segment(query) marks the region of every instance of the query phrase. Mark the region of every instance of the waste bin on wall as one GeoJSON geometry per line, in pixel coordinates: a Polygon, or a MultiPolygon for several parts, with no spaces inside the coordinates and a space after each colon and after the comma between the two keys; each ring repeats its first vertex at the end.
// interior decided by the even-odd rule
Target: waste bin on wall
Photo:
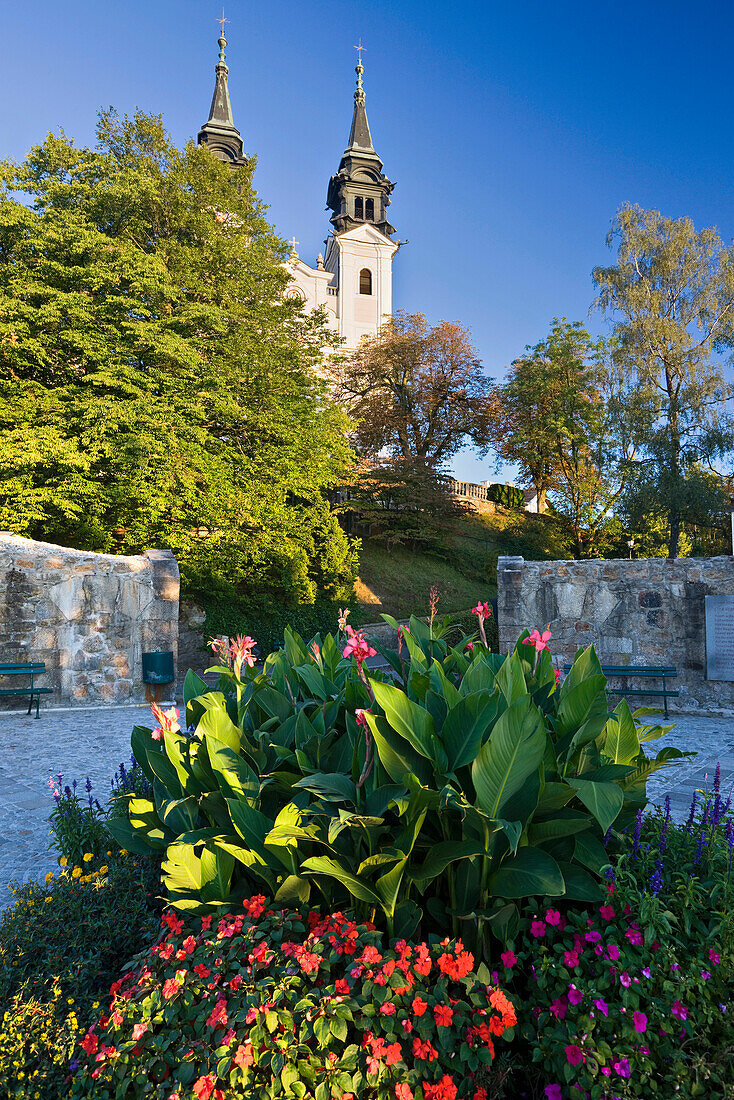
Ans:
{"type": "Polygon", "coordinates": [[[173,651],[142,652],[142,662],[143,680],[144,684],[160,685],[172,683],[175,679],[174,672],[174,658],[173,651]]]}

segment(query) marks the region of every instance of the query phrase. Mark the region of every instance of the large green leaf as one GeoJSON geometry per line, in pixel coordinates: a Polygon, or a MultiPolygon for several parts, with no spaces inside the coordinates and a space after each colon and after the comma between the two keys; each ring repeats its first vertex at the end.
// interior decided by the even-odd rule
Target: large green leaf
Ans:
{"type": "Polygon", "coordinates": [[[260,782],[258,777],[242,756],[228,745],[209,734],[206,740],[208,759],[221,791],[225,797],[236,797],[247,800],[250,805],[256,807],[260,792],[260,782]]]}
{"type": "Polygon", "coordinates": [[[490,694],[495,690],[496,682],[496,673],[483,656],[477,656],[463,677],[459,690],[460,695],[464,696],[478,692],[490,694]]]}
{"type": "Polygon", "coordinates": [[[142,824],[138,827],[132,826],[126,817],[110,817],[106,823],[106,827],[122,849],[139,855],[150,856],[152,850],[161,850],[166,848],[167,844],[166,834],[160,826],[151,830],[146,829],[142,824]]]}
{"type": "Polygon", "coordinates": [[[547,782],[541,792],[537,808],[537,813],[542,814],[549,813],[562,808],[574,797],[575,791],[565,783],[557,782],[547,782]]]}
{"type": "Polygon", "coordinates": [[[208,692],[208,685],[197,675],[193,671],[189,669],[185,676],[183,687],[183,695],[184,707],[186,708],[193,699],[208,692]]]}
{"type": "Polygon", "coordinates": [[[307,871],[317,875],[322,875],[335,879],[346,887],[352,895],[359,900],[382,906],[382,898],[364,882],[351,873],[348,869],[336,860],[328,857],[318,856],[305,860],[301,865],[301,872],[307,871]]]}
{"type": "Polygon", "coordinates": [[[579,811],[563,810],[553,817],[542,821],[535,819],[528,829],[528,840],[530,844],[537,845],[547,841],[583,832],[592,827],[593,822],[589,815],[579,811]]]}
{"type": "Polygon", "coordinates": [[[577,777],[567,777],[567,783],[576,790],[579,799],[596,819],[605,834],[620,812],[624,800],[622,790],[616,783],[606,782],[589,782],[577,777]]]}
{"type": "Polygon", "coordinates": [[[561,861],[559,865],[563,876],[565,887],[565,896],[571,900],[594,903],[599,902],[603,896],[599,882],[592,877],[587,871],[575,864],[561,861]]]}
{"type": "Polygon", "coordinates": [[[221,848],[210,848],[206,845],[201,853],[202,900],[209,902],[214,901],[224,901],[229,897],[232,877],[235,861],[231,855],[221,848]]]}
{"type": "Polygon", "coordinates": [[[510,707],[527,694],[527,688],[521,660],[515,652],[508,656],[496,674],[496,683],[506,700],[510,707]]]}
{"type": "Polygon", "coordinates": [[[423,864],[411,870],[411,876],[416,882],[421,890],[431,881],[443,872],[454,861],[485,854],[484,845],[478,841],[465,840],[441,842],[432,846],[423,864]]]}
{"type": "Polygon", "coordinates": [[[606,734],[602,748],[603,753],[615,764],[632,764],[636,759],[640,751],[640,745],[634,720],[627,701],[623,699],[614,710],[615,717],[609,719],[606,728],[606,734]]]}
{"type": "Polygon", "coordinates": [[[489,694],[478,691],[460,699],[458,703],[449,710],[443,725],[441,735],[447,755],[449,769],[454,771],[474,760],[480,747],[499,712],[500,693],[489,694]]]}
{"type": "Polygon", "coordinates": [[[383,766],[391,779],[398,783],[404,782],[407,776],[416,775],[422,783],[429,783],[431,776],[431,769],[429,763],[413,749],[411,745],[395,733],[384,717],[367,714],[367,720],[373,736],[378,755],[383,766]]]}
{"type": "Polygon", "coordinates": [[[408,698],[403,689],[371,679],[370,683],[377,703],[383,710],[390,726],[418,752],[433,762],[435,747],[435,735],[433,722],[427,711],[408,698]]]}
{"type": "Polygon", "coordinates": [[[537,848],[526,846],[519,849],[516,855],[506,858],[500,868],[489,879],[489,894],[497,897],[508,898],[518,898],[536,895],[548,895],[555,896],[563,894],[565,887],[563,876],[557,863],[549,854],[537,848]]]}
{"type": "Polygon", "coordinates": [[[316,773],[305,777],[293,784],[294,789],[304,789],[318,796],[326,801],[356,803],[357,795],[355,783],[345,775],[337,773],[316,773]]]}
{"type": "Polygon", "coordinates": [[[605,867],[609,866],[610,861],[604,846],[597,837],[589,833],[585,833],[577,837],[575,851],[575,859],[587,867],[599,876],[605,867]]]}
{"type": "Polygon", "coordinates": [[[593,713],[606,713],[607,707],[605,692],[606,678],[600,673],[580,681],[572,690],[561,692],[561,701],[558,708],[556,720],[556,732],[559,739],[568,734],[576,734],[593,713]]]}
{"type": "Polygon", "coordinates": [[[477,796],[477,804],[492,818],[500,817],[503,806],[538,768],[542,760],[545,747],[546,736],[542,715],[526,694],[506,710],[495,725],[490,738],[482,747],[472,766],[472,778],[477,796]]]}
{"type": "Polygon", "coordinates": [[[197,724],[196,734],[203,738],[208,734],[212,735],[217,741],[223,743],[235,752],[240,750],[240,730],[234,724],[224,708],[218,708],[212,707],[206,711],[197,724]]]}
{"type": "Polygon", "coordinates": [[[199,817],[198,802],[196,798],[190,796],[182,799],[168,800],[160,804],[160,815],[166,827],[177,835],[193,830],[197,827],[199,817]]]}

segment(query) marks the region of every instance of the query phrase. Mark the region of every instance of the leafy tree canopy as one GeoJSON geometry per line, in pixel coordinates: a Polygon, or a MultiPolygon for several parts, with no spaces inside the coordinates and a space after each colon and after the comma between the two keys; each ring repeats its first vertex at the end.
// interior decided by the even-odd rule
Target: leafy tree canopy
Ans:
{"type": "Polygon", "coordinates": [[[734,339],[734,245],[725,246],[713,227],[697,231],[689,218],[673,219],[627,204],[615,216],[607,242],[617,246],[617,263],[594,269],[593,278],[599,290],[598,307],[614,314],[618,360],[634,388],[637,414],[643,427],[643,444],[626,499],[626,509],[631,518],[650,511],[662,512],[667,518],[669,556],[677,556],[684,523],[701,523],[701,515],[719,512],[725,503],[725,487],[719,464],[733,450],[732,420],[728,405],[733,389],[724,379],[720,353],[734,339]]]}
{"type": "Polygon", "coordinates": [[[121,119],[112,109],[100,115],[95,149],[79,148],[61,132],[32,149],[23,163],[0,165],[0,527],[27,536],[96,550],[134,552],[159,543],[173,548],[187,577],[217,573],[252,591],[268,590],[308,603],[320,591],[338,598],[352,587],[353,554],[324,500],[323,490],[336,482],[348,461],[347,422],[314,372],[328,338],[323,316],[305,316],[297,299],[286,296],[285,245],[274,235],[252,186],[252,164],[234,171],[191,142],[181,151],[171,143],[160,118],[139,113],[121,119]]]}

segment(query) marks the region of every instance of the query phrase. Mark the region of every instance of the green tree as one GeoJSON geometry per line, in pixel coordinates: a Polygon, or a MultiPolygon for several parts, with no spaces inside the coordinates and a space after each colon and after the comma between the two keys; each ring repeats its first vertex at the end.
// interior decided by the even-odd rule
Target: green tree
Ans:
{"type": "Polygon", "coordinates": [[[644,423],[644,447],[638,459],[626,508],[633,514],[662,510],[667,517],[669,557],[677,557],[684,522],[700,522],[700,515],[722,508],[724,486],[717,464],[732,448],[732,425],[726,402],[732,397],[732,387],[724,379],[716,352],[731,342],[734,329],[734,246],[724,246],[714,227],[697,231],[689,218],[672,219],[634,205],[624,205],[613,220],[608,239],[610,247],[617,245],[617,263],[595,269],[592,276],[599,291],[597,306],[616,315],[615,331],[618,358],[635,389],[634,401],[644,423]],[[696,475],[697,468],[715,475],[710,480],[696,475]]]}
{"type": "Polygon", "coordinates": [[[603,534],[624,487],[628,461],[634,453],[635,435],[624,398],[624,378],[611,358],[605,340],[593,340],[581,323],[555,318],[548,336],[513,362],[506,381],[495,389],[495,450],[504,461],[519,466],[521,480],[535,488],[540,511],[545,511],[548,493],[556,507],[569,519],[573,533],[576,556],[587,556],[598,551],[603,534]]]}
{"type": "Polygon", "coordinates": [[[100,115],[96,149],[78,148],[64,134],[50,135],[20,164],[4,163],[0,176],[0,527],[21,534],[94,550],[134,552],[160,542],[174,549],[189,580],[215,573],[239,584],[242,592],[267,590],[294,602],[311,602],[320,590],[339,599],[351,589],[354,555],[327,505],[323,490],[336,483],[350,460],[346,420],[315,373],[328,337],[323,317],[305,316],[298,300],[287,296],[286,248],[270,228],[252,186],[252,164],[234,171],[191,142],[181,151],[172,144],[160,119],[139,113],[128,119],[109,111],[100,115]]]}

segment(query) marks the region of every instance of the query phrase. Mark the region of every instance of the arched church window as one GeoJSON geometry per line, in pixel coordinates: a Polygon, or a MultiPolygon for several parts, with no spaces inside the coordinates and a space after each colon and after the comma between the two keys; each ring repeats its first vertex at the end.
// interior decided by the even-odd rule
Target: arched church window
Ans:
{"type": "Polygon", "coordinates": [[[365,220],[374,222],[374,199],[367,197],[365,205],[365,220]]]}
{"type": "Polygon", "coordinates": [[[363,210],[363,197],[356,197],[355,199],[354,206],[355,218],[359,220],[363,219],[364,215],[363,210]]]}
{"type": "Polygon", "coordinates": [[[360,294],[368,295],[372,295],[372,273],[370,269],[365,268],[360,271],[359,282],[359,290],[360,294]]]}

